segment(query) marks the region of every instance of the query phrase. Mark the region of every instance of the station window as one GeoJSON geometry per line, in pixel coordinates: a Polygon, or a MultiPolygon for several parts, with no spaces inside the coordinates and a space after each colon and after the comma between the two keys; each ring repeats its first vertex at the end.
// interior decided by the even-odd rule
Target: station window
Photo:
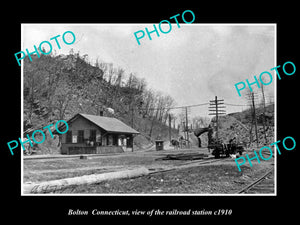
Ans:
{"type": "Polygon", "coordinates": [[[68,130],[70,131],[67,131],[66,136],[66,143],[72,143],[72,131],[68,130]]]}
{"type": "Polygon", "coordinates": [[[96,140],[96,130],[90,130],[90,136],[89,140],[94,142],[95,144],[96,140]]]}
{"type": "Polygon", "coordinates": [[[78,141],[77,139],[78,143],[83,143],[84,141],[84,130],[78,130],[78,141]]]}

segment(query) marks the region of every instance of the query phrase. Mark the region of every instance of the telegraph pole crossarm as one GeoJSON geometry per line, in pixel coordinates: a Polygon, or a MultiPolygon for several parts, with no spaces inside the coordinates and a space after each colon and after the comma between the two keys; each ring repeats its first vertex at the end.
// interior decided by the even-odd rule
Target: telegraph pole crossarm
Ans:
{"type": "Polygon", "coordinates": [[[216,137],[217,143],[219,140],[218,133],[219,119],[219,115],[223,115],[226,114],[226,109],[225,111],[226,106],[224,104],[224,100],[222,99],[217,99],[217,96],[215,96],[215,100],[210,100],[209,103],[209,110],[207,111],[211,112],[207,115],[214,115],[216,119],[216,137]],[[221,105],[223,106],[220,106],[221,105]]]}

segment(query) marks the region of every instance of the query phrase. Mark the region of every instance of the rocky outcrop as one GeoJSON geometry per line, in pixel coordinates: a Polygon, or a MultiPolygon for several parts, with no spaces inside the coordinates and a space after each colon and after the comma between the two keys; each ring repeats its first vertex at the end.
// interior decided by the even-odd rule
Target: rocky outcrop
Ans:
{"type": "MultiPolygon", "coordinates": [[[[219,117],[219,125],[218,134],[219,138],[225,143],[229,143],[229,140],[235,138],[236,142],[241,144],[245,146],[245,147],[254,148],[256,147],[256,138],[254,124],[252,128],[250,124],[246,125],[239,121],[235,118],[229,115],[219,117]],[[251,130],[251,134],[250,133],[251,130]]],[[[274,142],[274,126],[266,126],[265,137],[264,132],[263,126],[259,125],[258,128],[258,146],[265,146],[270,144],[274,142]]],[[[212,136],[213,140],[216,135],[216,129],[214,126],[214,117],[211,123],[211,125],[214,129],[212,136]]]]}

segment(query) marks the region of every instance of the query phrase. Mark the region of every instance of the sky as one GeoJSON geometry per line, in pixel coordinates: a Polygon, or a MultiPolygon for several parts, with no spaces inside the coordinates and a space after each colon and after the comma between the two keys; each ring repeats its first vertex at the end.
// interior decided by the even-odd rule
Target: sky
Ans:
{"type": "MultiPolygon", "coordinates": [[[[182,106],[207,103],[218,95],[218,99],[224,99],[225,103],[246,105],[248,100],[244,97],[246,90],[241,92],[243,97],[239,97],[234,85],[247,79],[254,81],[253,75],[258,76],[264,71],[270,71],[274,78],[272,84],[263,87],[267,100],[274,100],[276,76],[270,69],[276,66],[275,62],[276,53],[275,44],[276,28],[274,24],[189,24],[181,23],[179,28],[173,22],[171,32],[164,34],[160,32],[159,38],[155,32],[151,34],[152,40],[148,38],[146,33],[144,38],[140,39],[139,46],[133,33],[142,30],[153,30],[153,24],[22,24],[22,52],[26,49],[34,51],[33,45],[38,46],[43,41],[49,41],[52,45],[56,54],[68,54],[71,48],[82,55],[87,54],[90,62],[94,63],[97,59],[109,63],[113,63],[114,67],[120,67],[124,69],[126,74],[134,73],[139,77],[145,79],[149,88],[172,96],[175,100],[177,106],[182,106]],[[58,37],[62,49],[57,48],[54,40],[49,39],[55,36],[60,35],[67,31],[72,31],[76,37],[75,44],[67,45],[58,37]]],[[[208,105],[189,109],[192,116],[208,116],[208,105]]],[[[227,106],[227,112],[242,111],[247,106],[227,106]]],[[[161,26],[163,30],[168,31],[168,27],[161,26]]]]}

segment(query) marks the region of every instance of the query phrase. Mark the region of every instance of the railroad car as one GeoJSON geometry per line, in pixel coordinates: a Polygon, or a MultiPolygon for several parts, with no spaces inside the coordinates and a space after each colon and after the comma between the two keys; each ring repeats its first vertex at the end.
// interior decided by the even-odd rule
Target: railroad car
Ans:
{"type": "Polygon", "coordinates": [[[243,155],[241,154],[245,151],[243,146],[234,142],[230,141],[230,143],[226,144],[221,141],[217,141],[219,142],[214,142],[208,145],[208,149],[212,149],[212,155],[216,156],[215,157],[215,158],[219,158],[222,156],[229,157],[230,155],[239,153],[239,155],[243,155]]]}

